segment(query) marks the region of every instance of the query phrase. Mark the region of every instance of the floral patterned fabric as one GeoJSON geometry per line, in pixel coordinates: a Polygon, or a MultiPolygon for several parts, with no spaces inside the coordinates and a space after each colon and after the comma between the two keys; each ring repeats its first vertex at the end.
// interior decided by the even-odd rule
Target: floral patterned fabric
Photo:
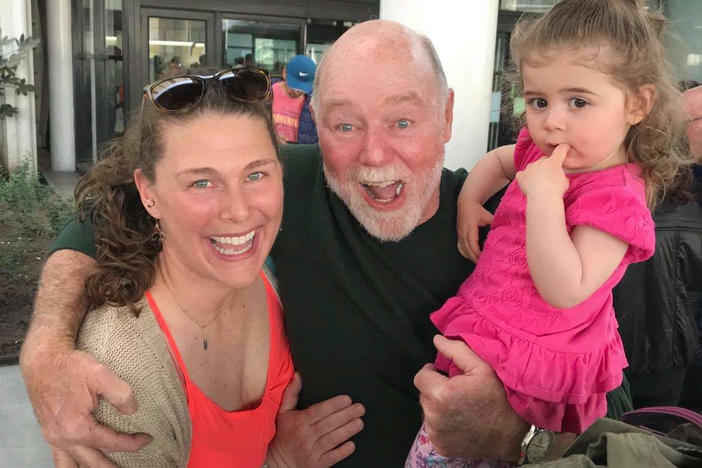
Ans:
{"type": "Polygon", "coordinates": [[[429,439],[423,424],[416,437],[413,445],[405,464],[405,468],[512,468],[516,465],[493,460],[489,460],[458,458],[448,458],[444,457],[438,453],[429,439]]]}

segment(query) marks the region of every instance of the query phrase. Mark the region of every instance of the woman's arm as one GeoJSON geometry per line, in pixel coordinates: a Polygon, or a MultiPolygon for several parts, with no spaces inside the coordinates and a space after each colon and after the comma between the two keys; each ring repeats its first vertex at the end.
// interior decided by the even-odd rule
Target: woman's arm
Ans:
{"type": "Polygon", "coordinates": [[[491,224],[493,215],[482,206],[489,198],[507,185],[515,177],[515,171],[513,158],[514,152],[514,144],[497,148],[487,153],[470,172],[460,192],[457,204],[458,210],[457,228],[458,236],[458,246],[460,253],[476,263],[480,255],[479,238],[479,227],[491,224]]]}

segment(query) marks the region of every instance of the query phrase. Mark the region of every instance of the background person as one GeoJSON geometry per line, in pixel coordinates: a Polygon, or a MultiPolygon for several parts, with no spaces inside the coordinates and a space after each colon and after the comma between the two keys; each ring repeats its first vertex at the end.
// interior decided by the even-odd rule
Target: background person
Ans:
{"type": "MultiPolygon", "coordinates": [[[[462,257],[456,247],[456,201],[467,172],[442,169],[444,145],[451,137],[453,97],[431,41],[400,24],[387,21],[369,21],[352,27],[328,49],[317,72],[312,103],[320,139],[320,145],[287,145],[280,149],[284,167],[285,205],[282,226],[271,254],[276,264],[293,361],[303,380],[298,398],[298,410],[281,411],[276,422],[277,433],[268,455],[290,455],[296,466],[328,466],[328,459],[309,453],[320,448],[307,440],[327,441],[318,414],[334,414],[320,401],[344,393],[366,406],[363,430],[354,437],[355,452],[338,466],[402,466],[424,411],[435,444],[444,453],[516,461],[529,425],[513,411],[495,374],[473,371],[484,364],[463,343],[437,341],[437,346],[466,372],[461,379],[449,379],[426,367],[414,379],[421,392],[421,409],[412,376],[437,353],[431,341],[435,332],[427,314],[441,306],[472,270],[473,264],[462,257]]],[[[63,233],[73,251],[60,251],[48,257],[31,327],[21,357],[24,379],[44,433],[53,444],[70,448],[72,456],[81,457],[91,447],[126,450],[138,448],[141,442],[125,434],[101,434],[90,421],[90,403],[103,391],[104,369],[73,350],[74,329],[84,315],[83,278],[92,265],[93,237],[89,223],[73,223],[63,233]]],[[[121,401],[132,401],[120,386],[121,401]]],[[[620,391],[614,400],[627,401],[620,391]]]]}
{"type": "MultiPolygon", "coordinates": [[[[687,127],[687,132],[690,143],[690,154],[697,159],[697,165],[693,168],[694,178],[694,191],[697,197],[698,204],[702,209],[702,85],[698,84],[693,88],[689,89],[684,93],[689,119],[687,127]]],[[[698,298],[698,307],[696,315],[696,322],[699,339],[698,346],[691,365],[687,372],[681,397],[681,403],[702,413],[702,389],[699,384],[702,379],[702,293],[698,298]]]]}
{"type": "MultiPolygon", "coordinates": [[[[626,372],[630,382],[634,407],[659,406],[686,406],[697,410],[702,409],[699,374],[700,363],[695,362],[695,352],[701,352],[700,343],[702,296],[702,214],[702,182],[699,175],[700,165],[695,165],[696,180],[689,180],[676,190],[668,190],[664,200],[653,213],[656,229],[656,251],[653,257],[644,263],[632,266],[614,291],[614,304],[620,326],[619,330],[630,364],[626,372]],[[688,379],[686,394],[681,395],[688,379]]],[[[695,138],[692,132],[701,121],[695,121],[694,116],[702,117],[702,87],[686,91],[683,96],[689,122],[687,126],[690,153],[699,162],[702,152],[698,150],[700,137],[695,138]]]]}
{"type": "Polygon", "coordinates": [[[283,70],[282,75],[283,79],[273,84],[272,89],[273,93],[272,110],[274,126],[280,144],[293,143],[317,143],[317,133],[310,113],[309,106],[315,74],[316,65],[309,57],[302,55],[292,57],[283,70]]]}

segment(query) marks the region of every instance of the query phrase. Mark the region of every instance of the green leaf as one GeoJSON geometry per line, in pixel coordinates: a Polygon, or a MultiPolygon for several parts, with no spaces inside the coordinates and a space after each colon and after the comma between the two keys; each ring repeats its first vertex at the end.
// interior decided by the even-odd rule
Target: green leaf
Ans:
{"type": "Polygon", "coordinates": [[[8,104],[3,104],[1,105],[0,106],[0,118],[8,117],[12,117],[13,115],[18,113],[18,109],[8,104]]]}

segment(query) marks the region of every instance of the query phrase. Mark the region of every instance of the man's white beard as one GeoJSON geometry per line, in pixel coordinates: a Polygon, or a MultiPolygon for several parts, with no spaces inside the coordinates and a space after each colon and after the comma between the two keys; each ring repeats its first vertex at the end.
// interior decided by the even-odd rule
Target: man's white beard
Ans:
{"type": "Polygon", "coordinates": [[[351,213],[367,231],[371,235],[382,241],[399,241],[408,236],[420,223],[426,207],[431,203],[440,182],[444,159],[442,155],[431,170],[419,177],[415,177],[405,169],[397,165],[376,168],[364,166],[349,170],[341,177],[337,177],[323,165],[325,177],[330,188],[345,204],[351,213]],[[403,189],[406,199],[400,208],[392,211],[379,211],[371,207],[361,195],[360,190],[364,190],[359,184],[363,182],[393,181],[391,180],[401,180],[405,183],[403,189]]]}

